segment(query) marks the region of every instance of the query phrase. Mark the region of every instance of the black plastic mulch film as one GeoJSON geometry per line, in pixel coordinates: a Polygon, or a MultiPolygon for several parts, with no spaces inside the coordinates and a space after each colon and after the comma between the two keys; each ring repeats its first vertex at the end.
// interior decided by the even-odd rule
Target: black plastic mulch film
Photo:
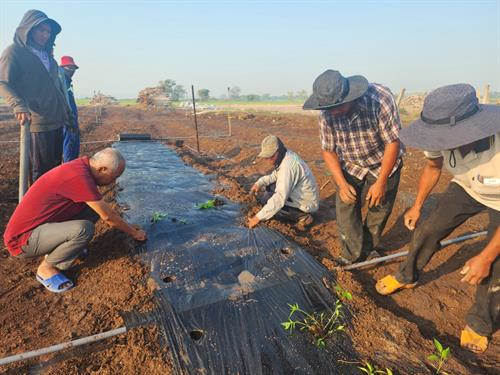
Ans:
{"type": "Polygon", "coordinates": [[[151,270],[151,275],[161,287],[156,293],[157,310],[154,319],[164,335],[172,353],[175,370],[180,374],[332,374],[343,373],[337,359],[353,358],[353,350],[347,335],[342,333],[329,341],[326,349],[317,348],[308,333],[298,332],[291,336],[280,324],[287,320],[290,309],[288,305],[296,303],[306,311],[323,311],[334,305],[336,299],[322,283],[323,276],[333,281],[331,274],[305,251],[276,232],[262,225],[252,231],[243,225],[239,206],[229,201],[212,209],[197,209],[196,205],[214,197],[210,192],[213,186],[209,178],[187,165],[170,149],[158,142],[116,142],[113,146],[121,151],[127,162],[127,169],[118,182],[120,189],[116,200],[125,210],[127,220],[142,225],[148,233],[148,241],[140,247],[141,255],[151,270]],[[153,224],[151,217],[157,211],[167,216],[153,224]]]}

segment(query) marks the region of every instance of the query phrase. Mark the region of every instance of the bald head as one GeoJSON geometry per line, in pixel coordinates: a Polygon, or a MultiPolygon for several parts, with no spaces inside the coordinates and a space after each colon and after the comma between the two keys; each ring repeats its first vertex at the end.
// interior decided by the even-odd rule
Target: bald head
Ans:
{"type": "Polygon", "coordinates": [[[125,165],[125,160],[119,151],[113,148],[106,148],[93,155],[91,159],[93,163],[96,167],[106,167],[111,173],[115,173],[125,165]]]}
{"type": "Polygon", "coordinates": [[[123,172],[125,168],[125,160],[120,152],[113,148],[105,148],[92,156],[90,160],[90,165],[95,179],[98,185],[106,185],[115,181],[123,172]]]}

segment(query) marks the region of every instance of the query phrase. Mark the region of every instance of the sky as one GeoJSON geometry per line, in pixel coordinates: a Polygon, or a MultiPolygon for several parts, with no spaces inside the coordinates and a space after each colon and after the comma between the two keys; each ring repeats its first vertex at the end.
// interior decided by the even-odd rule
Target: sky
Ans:
{"type": "Polygon", "coordinates": [[[196,90],[206,87],[214,98],[226,94],[228,86],[239,86],[242,94],[265,94],[278,95],[305,90],[310,94],[314,79],[326,69],[338,70],[345,76],[361,74],[370,81],[384,84],[396,93],[403,87],[409,92],[426,92],[443,85],[461,82],[469,83],[481,89],[488,83],[493,91],[500,91],[500,0],[446,1],[442,0],[394,1],[236,1],[169,1],[165,0],[119,1],[102,0],[68,1],[42,1],[0,0],[0,49],[4,50],[12,41],[13,34],[25,11],[38,8],[61,24],[63,30],[56,39],[55,58],[70,54],[80,67],[74,78],[75,93],[77,97],[91,96],[96,90],[120,98],[134,98],[142,88],[156,85],[160,80],[173,79],[188,89],[194,84],[196,90]]]}

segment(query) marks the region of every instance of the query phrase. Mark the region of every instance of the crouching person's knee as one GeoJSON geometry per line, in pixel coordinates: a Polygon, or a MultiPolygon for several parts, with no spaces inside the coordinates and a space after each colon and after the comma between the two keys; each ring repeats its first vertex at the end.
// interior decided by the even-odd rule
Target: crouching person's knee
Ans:
{"type": "Polygon", "coordinates": [[[79,220],[77,221],[73,221],[68,229],[68,234],[67,241],[63,243],[55,249],[47,256],[46,261],[53,266],[61,270],[66,270],[71,267],[74,261],[79,257],[93,237],[95,228],[93,223],[88,220],[79,220]]]}
{"type": "Polygon", "coordinates": [[[86,242],[87,244],[92,239],[95,231],[95,225],[92,221],[86,220],[81,220],[80,229],[80,230],[77,235],[78,239],[79,239],[86,242]]]}

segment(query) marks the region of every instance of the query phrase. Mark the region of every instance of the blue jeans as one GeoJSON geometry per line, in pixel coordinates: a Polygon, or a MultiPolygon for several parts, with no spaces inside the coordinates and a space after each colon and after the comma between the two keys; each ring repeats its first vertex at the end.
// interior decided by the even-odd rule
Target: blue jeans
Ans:
{"type": "Polygon", "coordinates": [[[71,131],[65,126],[63,129],[63,161],[66,162],[76,159],[79,155],[80,145],[80,137],[79,130],[71,131]]]}

